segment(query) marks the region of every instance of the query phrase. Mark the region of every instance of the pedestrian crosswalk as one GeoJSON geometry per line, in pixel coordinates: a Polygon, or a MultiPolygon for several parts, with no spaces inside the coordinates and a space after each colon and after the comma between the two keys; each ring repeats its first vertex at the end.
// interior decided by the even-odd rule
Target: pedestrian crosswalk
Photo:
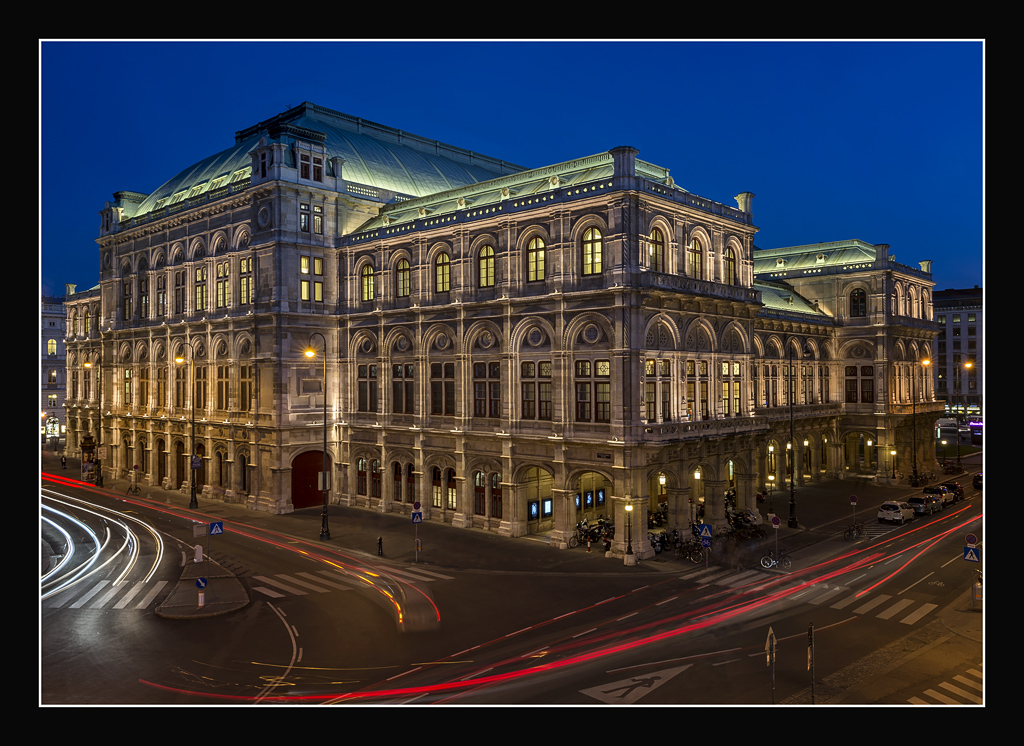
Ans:
{"type": "Polygon", "coordinates": [[[52,609],[61,608],[88,609],[110,608],[119,610],[128,609],[140,610],[149,608],[169,583],[167,580],[114,584],[107,580],[101,580],[92,585],[74,586],[45,600],[43,604],[45,608],[52,609]]]}
{"type": "MultiPolygon", "coordinates": [[[[42,601],[44,608],[139,610],[146,610],[154,606],[158,598],[163,598],[171,589],[167,586],[174,581],[162,580],[141,581],[115,584],[108,580],[100,580],[92,584],[82,584],[75,586],[42,601]]],[[[298,572],[290,574],[260,575],[255,573],[249,577],[251,590],[269,598],[276,598],[361,589],[366,589],[366,583],[357,578],[334,570],[323,570],[315,572],[298,572]]],[[[428,570],[418,569],[388,570],[388,574],[407,582],[433,582],[441,580],[453,580],[451,576],[428,570]]]]}
{"type": "MultiPolygon", "coordinates": [[[[937,608],[937,604],[906,598],[899,599],[883,593],[868,593],[863,595],[849,587],[832,583],[817,583],[804,586],[802,582],[792,584],[793,593],[785,593],[786,586],[773,585],[773,591],[790,600],[839,610],[846,609],[856,615],[871,615],[883,620],[890,620],[909,625],[917,623],[937,608]]],[[[778,576],[759,569],[745,570],[712,565],[689,571],[684,570],[680,575],[681,579],[690,580],[704,586],[716,586],[734,589],[753,588],[762,583],[772,582],[777,584],[778,576]]]]}
{"type": "Polygon", "coordinates": [[[935,689],[929,688],[918,696],[909,697],[908,703],[917,705],[940,704],[956,705],[961,704],[983,704],[983,689],[982,664],[979,663],[976,668],[970,668],[960,674],[951,677],[951,681],[941,682],[935,689]]]}
{"type": "MultiPolygon", "coordinates": [[[[366,582],[355,576],[332,570],[321,570],[314,573],[304,572],[289,574],[277,574],[272,577],[264,575],[252,575],[252,590],[270,598],[282,598],[288,596],[300,596],[312,593],[324,593],[334,591],[346,591],[358,589],[366,589],[366,582]]],[[[413,582],[434,582],[438,580],[453,580],[451,576],[423,569],[409,570],[397,570],[390,567],[386,572],[402,581],[413,582]]]]}

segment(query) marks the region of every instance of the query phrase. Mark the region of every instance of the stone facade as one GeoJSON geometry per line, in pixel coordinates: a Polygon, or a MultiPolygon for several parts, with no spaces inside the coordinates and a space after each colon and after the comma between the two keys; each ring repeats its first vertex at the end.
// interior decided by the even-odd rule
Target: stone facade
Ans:
{"type": "Polygon", "coordinates": [[[754,247],[753,194],[741,192],[734,208],[677,188],[667,169],[641,161],[631,147],[529,170],[306,104],[235,135],[237,145],[147,195],[119,191],[102,212],[99,286],[68,297],[68,377],[87,377],[84,361],[98,363],[100,386],[80,386],[67,405],[70,449],[101,420],[109,474],[139,466],[145,483],[187,487],[193,440],[203,467],[195,473],[204,495],[279,513],[322,504],[317,482],[326,431],[332,502],[407,514],[418,501],[426,519],[515,537],[544,532],[562,548],[581,517],[611,516],[618,528],[613,553],[625,548],[624,507],[632,504],[633,549],[646,555],[647,512],[666,502],[670,527],[684,528],[698,513],[711,522],[724,522],[726,492],[747,508],[773,475],[782,492],[813,479],[859,475],[881,477],[934,463],[932,379],[919,363],[933,336],[929,269],[900,265],[880,246],[854,241],[762,251],[754,247]],[[896,291],[916,299],[905,308],[884,302],[896,291]]]}

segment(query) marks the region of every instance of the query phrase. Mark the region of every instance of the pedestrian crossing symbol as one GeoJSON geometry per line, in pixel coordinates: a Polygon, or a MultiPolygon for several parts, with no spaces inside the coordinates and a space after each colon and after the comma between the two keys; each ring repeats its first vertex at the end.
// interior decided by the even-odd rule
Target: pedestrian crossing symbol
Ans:
{"type": "Polygon", "coordinates": [[[210,535],[218,535],[223,534],[223,522],[212,522],[210,525],[210,535]]]}
{"type": "Polygon", "coordinates": [[[964,547],[964,559],[967,561],[976,562],[980,562],[980,550],[976,547],[972,546],[964,547]]]}
{"type": "Polygon", "coordinates": [[[710,524],[701,524],[699,531],[700,538],[712,538],[712,532],[710,524]]]}

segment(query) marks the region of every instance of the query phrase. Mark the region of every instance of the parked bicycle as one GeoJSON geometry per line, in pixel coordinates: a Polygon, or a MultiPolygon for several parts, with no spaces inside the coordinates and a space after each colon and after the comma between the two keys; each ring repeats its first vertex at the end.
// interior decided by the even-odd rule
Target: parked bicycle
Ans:
{"type": "Polygon", "coordinates": [[[855,538],[859,538],[865,534],[865,530],[864,525],[859,522],[848,527],[844,532],[844,539],[849,540],[855,538]]]}
{"type": "Polygon", "coordinates": [[[784,551],[780,551],[777,558],[773,549],[768,554],[761,559],[761,566],[767,570],[780,565],[783,569],[790,569],[792,564],[790,556],[784,551]]]}

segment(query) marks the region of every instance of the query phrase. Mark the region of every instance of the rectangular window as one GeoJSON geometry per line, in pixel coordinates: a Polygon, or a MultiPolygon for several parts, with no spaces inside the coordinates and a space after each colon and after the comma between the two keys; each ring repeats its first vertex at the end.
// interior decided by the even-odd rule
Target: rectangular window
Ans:
{"type": "Polygon", "coordinates": [[[304,179],[310,179],[310,156],[305,154],[300,154],[300,177],[304,179]]]}
{"type": "Polygon", "coordinates": [[[216,308],[227,308],[230,303],[229,274],[229,262],[219,262],[216,267],[217,271],[216,292],[216,308]]]}
{"type": "Polygon", "coordinates": [[[316,234],[323,234],[323,208],[319,205],[313,205],[313,232],[316,234]]]}
{"type": "Polygon", "coordinates": [[[254,390],[253,385],[253,366],[244,364],[239,367],[239,397],[236,406],[238,411],[248,412],[252,410],[252,398],[254,390]]]}
{"type": "Polygon", "coordinates": [[[404,413],[410,414],[414,413],[414,364],[395,364],[391,367],[393,371],[392,380],[392,411],[399,414],[404,413]]]}
{"type": "Polygon", "coordinates": [[[217,368],[217,391],[216,408],[219,410],[228,410],[229,381],[229,367],[224,365],[219,365],[217,368]]]}
{"type": "Polygon", "coordinates": [[[431,363],[431,413],[439,415],[455,415],[455,396],[454,363],[431,363]]]}
{"type": "Polygon", "coordinates": [[[474,416],[481,417],[500,417],[501,412],[500,369],[500,363],[496,362],[485,363],[476,361],[473,365],[474,384],[474,416]]]}
{"type": "Polygon", "coordinates": [[[195,269],[195,306],[194,310],[198,311],[205,310],[206,306],[206,283],[207,271],[205,266],[195,269]]]}
{"type": "Polygon", "coordinates": [[[591,383],[587,382],[576,382],[576,420],[586,422],[591,421],[591,383]]]}
{"type": "Polygon", "coordinates": [[[378,395],[377,365],[373,364],[367,365],[360,365],[357,367],[358,387],[358,411],[363,412],[376,412],[378,395]]]}
{"type": "Polygon", "coordinates": [[[522,406],[521,415],[523,419],[534,419],[536,416],[536,382],[532,381],[522,381],[522,406]]]}

